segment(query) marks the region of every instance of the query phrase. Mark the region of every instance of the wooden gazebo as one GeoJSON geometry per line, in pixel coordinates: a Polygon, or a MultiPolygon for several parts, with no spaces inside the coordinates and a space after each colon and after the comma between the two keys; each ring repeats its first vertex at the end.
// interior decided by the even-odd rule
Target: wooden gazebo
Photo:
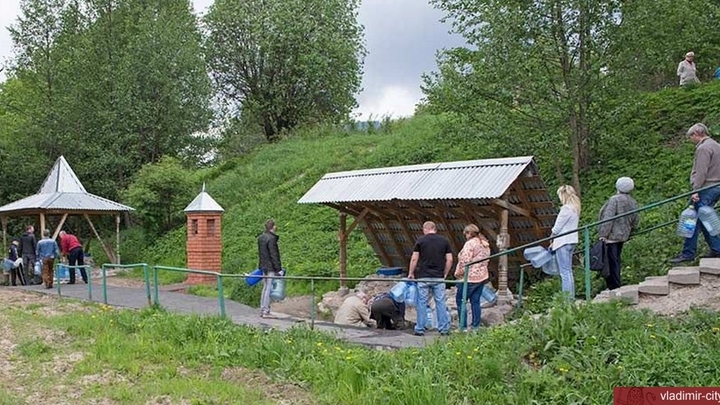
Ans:
{"type": "MultiPolygon", "coordinates": [[[[329,173],[324,176],[300,199],[298,203],[319,203],[340,211],[340,278],[347,276],[347,256],[346,245],[348,234],[357,227],[364,233],[383,266],[407,268],[415,241],[422,233],[422,222],[430,220],[438,224],[438,232],[449,238],[456,254],[464,244],[463,229],[468,223],[476,223],[488,238],[495,252],[522,245],[550,235],[557,212],[532,157],[519,157],[451,162],[329,173]],[[347,225],[347,214],[355,218],[347,225]]],[[[497,262],[497,276],[498,294],[501,299],[509,299],[508,284],[508,264],[521,264],[521,253],[502,257],[497,262]]],[[[341,281],[341,288],[345,288],[345,283],[341,281]]]]}
{"type": "Polygon", "coordinates": [[[84,217],[108,258],[114,263],[120,264],[120,240],[119,236],[120,214],[135,210],[128,206],[88,193],[64,157],[60,156],[56,161],[39,190],[37,194],[19,200],[0,207],[0,218],[3,230],[3,246],[7,247],[7,225],[9,217],[18,216],[35,216],[39,217],[40,232],[47,227],[50,221],[48,217],[60,217],[51,238],[56,239],[68,216],[75,215],[84,217]],[[91,219],[92,215],[114,215],[116,226],[116,244],[115,249],[105,244],[96,229],[91,219]]]}

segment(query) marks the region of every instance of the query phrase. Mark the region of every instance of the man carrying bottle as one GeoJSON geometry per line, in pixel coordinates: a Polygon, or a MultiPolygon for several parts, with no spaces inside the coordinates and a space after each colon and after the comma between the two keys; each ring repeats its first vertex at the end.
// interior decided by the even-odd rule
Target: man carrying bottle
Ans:
{"type": "MultiPolygon", "coordinates": [[[[707,126],[701,123],[697,123],[688,130],[687,135],[696,146],[694,156],[694,161],[690,179],[692,190],[698,190],[716,184],[720,185],[720,144],[711,138],[707,126]]],[[[710,248],[710,253],[702,258],[711,258],[720,257],[720,237],[711,235],[701,221],[697,221],[693,235],[685,240],[681,254],[669,260],[670,263],[679,263],[695,260],[699,232],[702,232],[705,239],[710,248]]],[[[712,187],[702,191],[698,191],[691,195],[691,200],[695,206],[696,210],[703,206],[714,207],[720,198],[720,187],[712,187]]]]}

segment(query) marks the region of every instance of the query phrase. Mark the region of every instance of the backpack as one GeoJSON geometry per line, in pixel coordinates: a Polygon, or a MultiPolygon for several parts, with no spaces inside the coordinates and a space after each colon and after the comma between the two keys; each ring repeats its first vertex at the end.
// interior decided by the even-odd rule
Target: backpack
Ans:
{"type": "Polygon", "coordinates": [[[608,268],[608,263],[607,250],[606,243],[602,240],[600,240],[591,247],[590,252],[590,270],[595,271],[600,271],[603,278],[607,272],[608,268]]]}

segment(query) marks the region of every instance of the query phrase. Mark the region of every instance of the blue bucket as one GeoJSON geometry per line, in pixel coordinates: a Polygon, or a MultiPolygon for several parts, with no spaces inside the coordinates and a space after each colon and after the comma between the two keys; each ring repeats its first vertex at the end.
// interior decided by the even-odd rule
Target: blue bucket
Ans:
{"type": "Polygon", "coordinates": [[[263,273],[261,269],[257,269],[250,273],[245,275],[245,280],[246,282],[249,286],[253,286],[257,284],[261,281],[262,281],[262,277],[263,273]]]}
{"type": "Polygon", "coordinates": [[[389,267],[385,268],[379,268],[376,273],[379,275],[388,276],[397,276],[401,274],[402,274],[403,268],[401,267],[389,267]]]}

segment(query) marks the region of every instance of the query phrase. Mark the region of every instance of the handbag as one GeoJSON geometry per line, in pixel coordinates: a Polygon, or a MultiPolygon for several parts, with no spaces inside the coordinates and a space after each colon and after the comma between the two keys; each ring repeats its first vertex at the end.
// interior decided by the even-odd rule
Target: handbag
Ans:
{"type": "Polygon", "coordinates": [[[602,277],[607,277],[609,274],[608,259],[606,242],[603,240],[599,240],[590,248],[590,270],[595,271],[599,271],[602,277]]]}

